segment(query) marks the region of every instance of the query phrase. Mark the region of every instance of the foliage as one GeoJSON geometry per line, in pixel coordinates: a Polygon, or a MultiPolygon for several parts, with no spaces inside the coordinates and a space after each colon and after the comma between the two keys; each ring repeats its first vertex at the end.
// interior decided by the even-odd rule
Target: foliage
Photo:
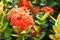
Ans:
{"type": "MultiPolygon", "coordinates": [[[[35,24],[35,25],[37,27],[33,28],[32,26],[29,26],[29,28],[27,30],[25,30],[20,33],[17,33],[15,32],[16,30],[11,27],[11,25],[10,25],[10,20],[8,21],[6,16],[7,16],[7,13],[10,11],[10,9],[14,8],[14,7],[16,8],[16,7],[18,7],[18,4],[17,4],[19,2],[19,0],[0,0],[0,2],[2,2],[4,4],[2,9],[3,9],[3,12],[1,13],[1,15],[0,15],[0,40],[4,40],[5,39],[5,40],[30,40],[31,39],[31,40],[46,40],[46,39],[49,39],[49,37],[50,37],[51,39],[50,40],[53,39],[51,38],[53,34],[53,38],[56,37],[58,38],[58,40],[59,40],[59,36],[58,35],[60,34],[59,32],[60,32],[60,18],[59,18],[60,17],[60,13],[59,13],[60,12],[60,1],[59,0],[30,0],[31,3],[32,3],[32,5],[30,9],[29,12],[31,16],[33,17],[35,24]],[[49,11],[45,13],[45,12],[42,11],[42,7],[48,6],[51,7],[52,9],[54,9],[54,14],[52,16],[49,11]],[[36,14],[33,13],[32,10],[35,6],[40,8],[40,11],[36,14]],[[32,31],[34,33],[30,34],[30,30],[33,29],[33,31],[32,31]],[[57,17],[57,15],[59,14],[59,16],[57,17]],[[52,35],[49,34],[52,34],[52,35]],[[6,7],[7,6],[7,7],[6,7]],[[4,7],[5,7],[5,8],[4,7]],[[54,25],[54,26],[53,25],[54,25]],[[52,27],[53,26],[53,27],[52,27]],[[49,32],[49,33],[48,33],[49,32]],[[50,35],[50,36],[49,36],[50,35]],[[58,36],[58,37],[57,37],[58,36]],[[46,37],[46,38],[45,38],[46,37]]],[[[29,0],[26,0],[29,1],[29,0]]],[[[35,10],[34,11],[35,11],[35,10]]],[[[55,39],[56,39],[56,38],[55,39]]]]}

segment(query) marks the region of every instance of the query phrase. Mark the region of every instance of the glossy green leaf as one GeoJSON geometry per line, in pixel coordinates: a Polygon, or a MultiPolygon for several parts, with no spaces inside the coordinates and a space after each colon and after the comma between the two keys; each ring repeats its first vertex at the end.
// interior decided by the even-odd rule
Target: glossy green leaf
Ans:
{"type": "Polygon", "coordinates": [[[59,4],[57,2],[53,2],[48,6],[53,7],[57,5],[59,4]]]}
{"type": "Polygon", "coordinates": [[[15,40],[22,40],[21,37],[17,37],[17,39],[15,40]]]}
{"type": "Polygon", "coordinates": [[[33,37],[34,40],[38,40],[38,38],[33,37]]]}
{"type": "Polygon", "coordinates": [[[6,38],[10,38],[12,30],[8,28],[4,31],[4,35],[6,38]]]}
{"type": "Polygon", "coordinates": [[[13,0],[13,6],[16,7],[17,7],[17,4],[18,0],[13,0]]]}
{"type": "Polygon", "coordinates": [[[60,26],[60,21],[58,21],[57,24],[58,25],[60,26]]]}
{"type": "Polygon", "coordinates": [[[46,0],[40,0],[40,6],[45,6],[46,4],[46,0]]]}
{"type": "Polygon", "coordinates": [[[43,16],[38,14],[36,17],[38,19],[42,21],[43,21],[49,16],[49,12],[45,13],[43,17],[40,16],[43,16]]]}
{"type": "Polygon", "coordinates": [[[41,32],[40,35],[39,40],[40,40],[47,34],[45,32],[41,32]]]}
{"type": "Polygon", "coordinates": [[[2,28],[4,20],[6,15],[3,13],[2,17],[1,21],[2,19],[2,22],[0,28],[2,28]]]}
{"type": "Polygon", "coordinates": [[[11,36],[15,37],[19,37],[21,35],[15,34],[11,34],[11,36]]]}
{"type": "Polygon", "coordinates": [[[48,23],[47,25],[46,23],[42,25],[42,28],[47,28],[48,27],[48,23]]]}
{"type": "Polygon", "coordinates": [[[2,29],[3,31],[7,29],[8,25],[8,22],[5,22],[2,29]]]}
{"type": "Polygon", "coordinates": [[[46,20],[42,21],[40,21],[36,20],[35,23],[39,25],[42,25],[46,23],[46,20]]]}
{"type": "Polygon", "coordinates": [[[29,26],[28,31],[27,29],[26,33],[27,35],[30,31],[32,26],[29,26]]]}
{"type": "Polygon", "coordinates": [[[50,13],[48,12],[46,12],[42,18],[44,20],[48,17],[50,13]]]}
{"type": "Polygon", "coordinates": [[[42,18],[44,13],[45,12],[41,12],[35,16],[38,17],[42,18]]]}

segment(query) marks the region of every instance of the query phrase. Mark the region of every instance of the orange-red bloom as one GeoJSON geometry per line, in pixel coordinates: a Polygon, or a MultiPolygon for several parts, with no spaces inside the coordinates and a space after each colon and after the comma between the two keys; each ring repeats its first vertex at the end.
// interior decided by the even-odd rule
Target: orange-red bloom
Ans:
{"type": "Polygon", "coordinates": [[[10,24],[12,27],[15,26],[19,27],[21,30],[27,30],[30,25],[34,26],[34,22],[32,16],[31,17],[28,13],[30,12],[27,12],[21,8],[14,8],[10,10],[7,15],[7,19],[9,20],[10,18],[11,22],[10,20],[10,24]]]}
{"type": "Polygon", "coordinates": [[[42,11],[45,12],[50,12],[51,16],[52,15],[54,14],[54,10],[51,8],[47,6],[46,6],[42,8],[42,11]]]}
{"type": "Polygon", "coordinates": [[[32,10],[32,11],[34,14],[38,14],[40,10],[39,7],[34,7],[32,10]]]}
{"type": "Polygon", "coordinates": [[[12,8],[8,13],[7,19],[9,19],[7,20],[11,19],[12,16],[17,13],[27,13],[28,15],[29,12],[30,11],[25,8],[27,7],[22,7],[20,8],[12,8]]]}
{"type": "Polygon", "coordinates": [[[24,6],[28,8],[26,9],[30,9],[32,5],[32,3],[28,0],[20,0],[18,3],[18,7],[24,6]]]}

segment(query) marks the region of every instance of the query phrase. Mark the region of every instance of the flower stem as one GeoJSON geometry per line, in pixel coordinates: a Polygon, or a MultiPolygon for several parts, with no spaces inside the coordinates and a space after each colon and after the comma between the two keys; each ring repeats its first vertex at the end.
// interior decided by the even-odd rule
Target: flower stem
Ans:
{"type": "Polygon", "coordinates": [[[50,15],[49,15],[51,19],[53,19],[56,23],[56,19],[54,18],[50,15]]]}
{"type": "Polygon", "coordinates": [[[25,40],[25,37],[23,35],[22,40],[25,40]]]}

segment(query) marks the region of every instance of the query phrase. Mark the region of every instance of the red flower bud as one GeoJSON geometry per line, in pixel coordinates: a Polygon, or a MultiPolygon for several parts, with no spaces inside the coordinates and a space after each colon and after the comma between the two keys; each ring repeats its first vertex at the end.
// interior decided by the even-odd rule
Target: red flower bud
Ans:
{"type": "Polygon", "coordinates": [[[39,36],[39,35],[35,30],[31,29],[30,31],[30,35],[38,38],[39,36]]]}
{"type": "Polygon", "coordinates": [[[34,14],[38,14],[40,10],[39,7],[34,7],[32,10],[32,11],[34,14]]]}
{"type": "Polygon", "coordinates": [[[3,8],[7,8],[7,5],[4,5],[3,8]]]}

